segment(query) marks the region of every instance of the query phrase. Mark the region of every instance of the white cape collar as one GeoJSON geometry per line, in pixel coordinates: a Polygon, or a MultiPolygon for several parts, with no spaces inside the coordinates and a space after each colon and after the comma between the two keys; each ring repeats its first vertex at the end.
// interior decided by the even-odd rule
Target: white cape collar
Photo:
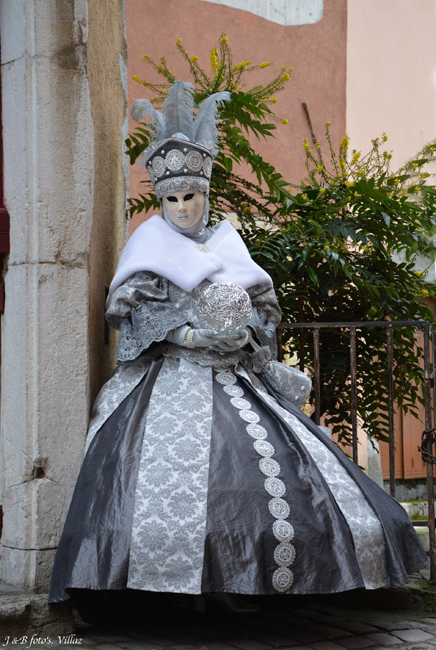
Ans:
{"type": "Polygon", "coordinates": [[[246,289],[257,284],[264,283],[272,286],[272,281],[269,275],[253,261],[241,237],[227,219],[222,222],[204,245],[200,244],[171,229],[160,216],[154,215],[136,229],[122,252],[117,269],[109,290],[109,296],[134,273],[141,271],[151,271],[167,279],[189,293],[205,279],[215,282],[234,282],[246,289]]]}

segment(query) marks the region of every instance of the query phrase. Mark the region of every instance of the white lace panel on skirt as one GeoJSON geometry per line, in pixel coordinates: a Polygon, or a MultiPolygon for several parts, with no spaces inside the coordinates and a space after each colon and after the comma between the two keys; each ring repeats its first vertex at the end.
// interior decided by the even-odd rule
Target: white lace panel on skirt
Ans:
{"type": "Polygon", "coordinates": [[[380,523],[374,512],[357,485],[332,452],[293,415],[280,406],[272,397],[262,391],[262,396],[271,406],[289,425],[306,448],[320,471],[349,526],[353,540],[357,559],[366,589],[376,589],[389,584],[387,573],[384,534],[380,523]]]}
{"type": "Polygon", "coordinates": [[[183,359],[166,358],[164,362],[151,395],[141,456],[135,498],[128,581],[128,588],[166,592],[201,593],[206,524],[208,481],[213,399],[212,388],[212,369],[192,364],[183,359]]]}

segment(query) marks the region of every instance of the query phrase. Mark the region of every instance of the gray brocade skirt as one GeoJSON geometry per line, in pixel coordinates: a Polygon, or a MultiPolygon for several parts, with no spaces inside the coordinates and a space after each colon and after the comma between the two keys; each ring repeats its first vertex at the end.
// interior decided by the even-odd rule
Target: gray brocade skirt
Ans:
{"type": "Polygon", "coordinates": [[[67,601],[72,589],[111,590],[136,589],[145,591],[183,593],[294,594],[332,593],[361,587],[374,588],[404,584],[410,574],[427,565],[427,558],[403,508],[355,466],[301,411],[280,396],[271,394],[240,367],[217,371],[180,359],[157,357],[142,380],[106,420],[90,444],[81,469],[55,561],[49,602],[67,601]]]}

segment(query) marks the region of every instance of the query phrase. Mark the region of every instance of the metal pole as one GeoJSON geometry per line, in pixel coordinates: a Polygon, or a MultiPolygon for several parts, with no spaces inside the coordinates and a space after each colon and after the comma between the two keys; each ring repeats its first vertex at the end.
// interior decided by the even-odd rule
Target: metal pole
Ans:
{"type": "Polygon", "coordinates": [[[299,370],[304,373],[304,369],[305,345],[305,331],[304,329],[300,329],[299,334],[300,334],[299,343],[299,370]]]}
{"type": "Polygon", "coordinates": [[[394,409],[393,405],[394,397],[393,374],[393,327],[387,327],[387,362],[388,384],[388,415],[389,437],[389,468],[390,494],[394,499],[396,490],[395,481],[395,444],[394,421],[394,409]]]}
{"type": "Polygon", "coordinates": [[[280,362],[282,362],[283,358],[283,337],[282,328],[278,327],[276,331],[277,336],[278,360],[280,362]]]}
{"type": "MultiPolygon", "coordinates": [[[[426,463],[427,469],[427,485],[428,507],[429,548],[430,570],[430,583],[434,584],[436,581],[436,555],[435,532],[434,486],[433,463],[426,463]]],[[[431,429],[432,425],[431,392],[430,359],[430,324],[424,325],[424,370],[425,392],[425,426],[426,430],[431,429]]],[[[429,437],[426,450],[429,454],[433,453],[433,446],[431,437],[429,437]]],[[[432,362],[434,363],[434,354],[432,362]]]]}
{"type": "Polygon", "coordinates": [[[433,388],[433,401],[432,405],[433,417],[433,426],[436,426],[436,388],[435,373],[436,351],[436,325],[432,325],[431,350],[431,361],[432,365],[431,370],[431,384],[433,388]]]}
{"type": "Polygon", "coordinates": [[[351,413],[352,435],[352,450],[353,462],[357,464],[358,462],[358,449],[357,426],[357,391],[356,387],[357,371],[356,333],[356,327],[350,327],[350,368],[351,390],[351,413]]]}
{"type": "Polygon", "coordinates": [[[314,382],[315,404],[315,422],[318,426],[320,423],[320,357],[319,331],[316,327],[313,331],[314,355],[314,382]]]}

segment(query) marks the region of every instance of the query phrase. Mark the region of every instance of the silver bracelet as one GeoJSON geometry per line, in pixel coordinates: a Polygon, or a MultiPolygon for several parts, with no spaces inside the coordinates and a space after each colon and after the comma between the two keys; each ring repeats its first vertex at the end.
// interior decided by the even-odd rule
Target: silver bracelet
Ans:
{"type": "Polygon", "coordinates": [[[184,342],[184,346],[188,348],[192,349],[196,347],[193,339],[194,335],[194,329],[190,328],[189,328],[185,336],[184,342]]]}

